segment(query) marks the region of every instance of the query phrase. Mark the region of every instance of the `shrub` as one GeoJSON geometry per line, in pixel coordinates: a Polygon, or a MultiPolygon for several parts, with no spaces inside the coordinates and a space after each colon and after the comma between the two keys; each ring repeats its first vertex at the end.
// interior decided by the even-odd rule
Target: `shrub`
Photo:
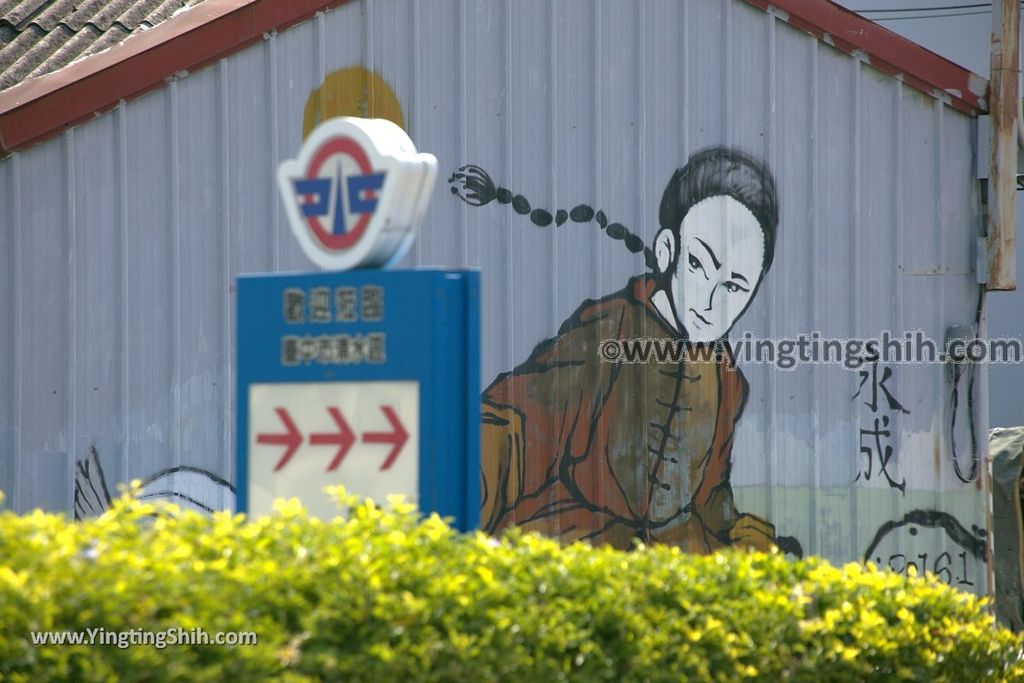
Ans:
{"type": "Polygon", "coordinates": [[[779,555],[727,552],[699,558],[662,546],[623,552],[578,545],[561,548],[553,541],[512,532],[499,542],[482,534],[458,534],[436,517],[422,519],[408,506],[395,503],[392,513],[349,499],[348,520],[311,520],[296,501],[280,502],[275,515],[253,519],[222,513],[209,517],[124,498],[100,518],[76,523],[53,513],[0,514],[0,681],[487,681],[506,680],[547,681],[922,680],[943,681],[1008,680],[1022,678],[1021,638],[995,626],[982,601],[946,587],[933,578],[907,578],[854,564],[838,569],[821,560],[790,561],[779,555]],[[84,631],[99,628],[114,632],[201,628],[206,632],[254,631],[260,639],[256,647],[196,646],[32,645],[31,631],[84,631]]]}

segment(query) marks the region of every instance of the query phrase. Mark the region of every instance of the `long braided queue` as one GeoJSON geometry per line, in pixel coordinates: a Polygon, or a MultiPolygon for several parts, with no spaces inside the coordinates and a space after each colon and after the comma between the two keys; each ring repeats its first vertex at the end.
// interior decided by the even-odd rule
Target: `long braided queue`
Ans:
{"type": "Polygon", "coordinates": [[[561,226],[568,220],[578,223],[587,223],[594,220],[606,234],[613,239],[623,241],[626,248],[633,253],[643,253],[647,267],[652,269],[656,268],[656,260],[650,248],[646,247],[642,239],[620,223],[609,223],[605,213],[585,204],[579,204],[569,211],[562,209],[556,210],[553,217],[550,211],[538,208],[531,209],[530,203],[524,195],[516,194],[504,187],[496,186],[489,174],[480,167],[472,164],[461,167],[448,178],[452,193],[471,206],[478,207],[483,206],[495,200],[502,204],[510,204],[516,212],[522,215],[529,215],[530,220],[539,227],[546,227],[552,225],[561,226]]]}

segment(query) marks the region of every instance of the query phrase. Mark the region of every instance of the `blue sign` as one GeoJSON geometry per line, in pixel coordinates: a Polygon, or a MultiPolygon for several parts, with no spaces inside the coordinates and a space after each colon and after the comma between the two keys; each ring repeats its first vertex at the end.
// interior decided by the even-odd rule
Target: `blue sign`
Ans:
{"type": "Polygon", "coordinates": [[[237,374],[238,511],[254,514],[269,512],[275,498],[297,497],[317,516],[333,516],[338,510],[322,490],[325,485],[338,484],[383,503],[389,494],[402,494],[416,501],[422,510],[453,518],[459,530],[477,527],[479,491],[479,272],[444,270],[361,271],[238,277],[237,374]]]}

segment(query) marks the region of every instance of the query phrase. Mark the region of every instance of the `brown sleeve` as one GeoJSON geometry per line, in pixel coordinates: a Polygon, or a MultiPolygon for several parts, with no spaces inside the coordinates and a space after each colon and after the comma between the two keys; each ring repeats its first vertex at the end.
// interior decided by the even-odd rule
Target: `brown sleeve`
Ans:
{"type": "Polygon", "coordinates": [[[481,504],[480,528],[491,534],[497,530],[502,518],[522,495],[525,464],[523,454],[523,446],[525,438],[523,417],[510,406],[500,406],[484,400],[481,407],[481,504]]]}
{"type": "Polygon", "coordinates": [[[735,507],[730,481],[731,467],[731,452],[736,424],[742,412],[748,392],[748,384],[738,369],[727,362],[719,365],[719,403],[714,436],[706,466],[700,483],[693,497],[694,510],[699,516],[710,533],[722,541],[739,516],[735,507]]]}
{"type": "MultiPolygon", "coordinates": [[[[604,500],[616,492],[600,493],[601,501],[591,492],[590,479],[603,480],[587,466],[600,468],[603,464],[601,439],[608,438],[601,429],[594,429],[607,405],[607,397],[614,380],[613,365],[600,362],[597,348],[602,339],[618,336],[622,309],[610,301],[585,306],[564,324],[557,337],[541,343],[525,363],[499,378],[485,391],[482,399],[481,488],[481,528],[492,533],[512,525],[529,524],[552,535],[563,536],[576,523],[572,521],[593,507],[608,512],[627,508],[624,501],[604,500]],[[562,462],[571,457],[572,467],[562,462]]],[[[589,527],[596,523],[588,520],[577,525],[589,527]]]]}

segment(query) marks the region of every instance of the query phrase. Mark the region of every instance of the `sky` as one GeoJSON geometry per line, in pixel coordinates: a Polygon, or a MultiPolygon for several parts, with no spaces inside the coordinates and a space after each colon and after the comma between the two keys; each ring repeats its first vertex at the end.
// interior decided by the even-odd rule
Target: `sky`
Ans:
{"type": "Polygon", "coordinates": [[[985,4],[985,0],[843,0],[837,3],[855,11],[966,68],[987,78],[989,73],[989,40],[992,24],[990,7],[966,7],[962,9],[926,9],[931,8],[985,4]],[[891,11],[896,10],[913,10],[923,8],[917,11],[891,11]],[[889,11],[867,11],[884,9],[889,11]]]}
{"type": "MultiPolygon", "coordinates": [[[[983,5],[985,0],[843,0],[838,3],[978,74],[988,78],[990,70],[989,44],[992,27],[991,7],[961,7],[965,5],[983,5]],[[960,9],[944,9],[959,5],[960,9]]],[[[1017,192],[1017,268],[1018,290],[1014,292],[991,292],[987,295],[986,308],[989,338],[1024,338],[1024,192],[1017,192]]],[[[991,427],[1024,425],[1024,402],[1021,398],[1020,387],[1024,386],[1024,364],[993,367],[989,368],[989,421],[991,427]]]]}

